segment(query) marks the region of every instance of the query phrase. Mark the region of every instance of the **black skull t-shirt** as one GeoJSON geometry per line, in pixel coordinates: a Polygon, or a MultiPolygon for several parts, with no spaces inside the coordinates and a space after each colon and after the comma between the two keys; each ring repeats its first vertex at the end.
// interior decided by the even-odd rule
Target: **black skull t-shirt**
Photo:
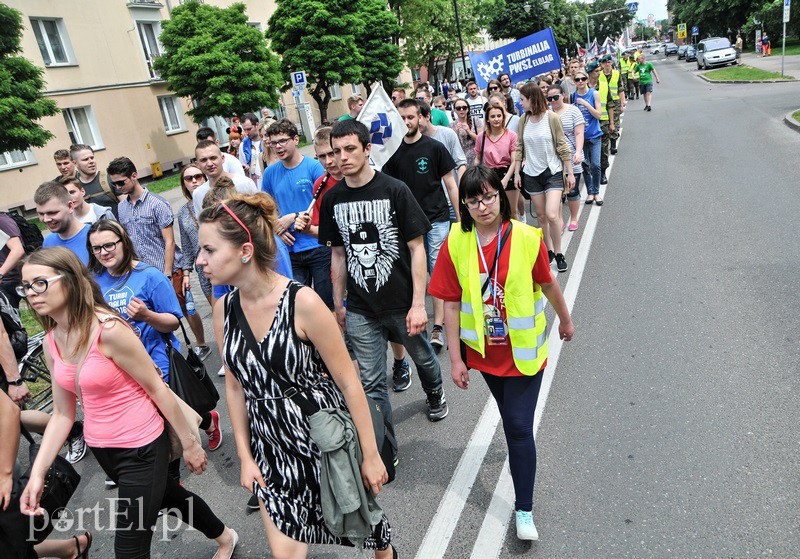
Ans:
{"type": "Polygon", "coordinates": [[[377,171],[372,180],[362,187],[349,188],[344,179],[328,191],[322,201],[319,230],[319,242],[331,246],[344,246],[347,266],[347,310],[371,317],[407,311],[411,307],[413,296],[410,252],[406,243],[429,232],[431,225],[406,184],[377,171]]]}
{"type": "Polygon", "coordinates": [[[455,168],[455,162],[445,146],[441,142],[424,135],[419,140],[410,144],[404,141],[382,168],[383,172],[403,182],[408,186],[430,222],[449,222],[449,207],[442,185],[442,179],[455,168]]]}

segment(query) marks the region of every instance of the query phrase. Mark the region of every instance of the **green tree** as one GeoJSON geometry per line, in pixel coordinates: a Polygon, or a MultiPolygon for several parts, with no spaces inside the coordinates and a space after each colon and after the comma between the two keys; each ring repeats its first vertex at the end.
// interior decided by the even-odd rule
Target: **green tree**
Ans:
{"type": "Polygon", "coordinates": [[[363,24],[363,31],[355,38],[363,58],[361,80],[369,93],[373,83],[382,82],[386,90],[390,91],[396,78],[403,69],[403,61],[400,55],[400,48],[394,40],[400,33],[401,29],[396,16],[388,7],[386,0],[362,0],[358,5],[360,9],[360,14],[363,24]]]}
{"type": "Polygon", "coordinates": [[[265,38],[257,29],[249,25],[244,4],[238,3],[224,9],[195,2],[188,2],[173,9],[171,19],[164,21],[160,40],[166,52],[155,61],[154,68],[166,82],[169,89],[178,95],[196,100],[195,106],[187,113],[197,123],[207,118],[219,115],[240,115],[264,106],[276,106],[278,97],[277,91],[283,82],[277,57],[269,51],[265,38]]]}
{"type": "Polygon", "coordinates": [[[266,33],[274,50],[282,56],[284,70],[288,81],[289,71],[305,70],[309,84],[313,84],[309,91],[319,107],[321,120],[327,120],[327,111],[331,96],[330,87],[335,84],[358,83],[362,80],[362,66],[363,60],[356,37],[360,37],[364,31],[364,24],[354,7],[355,3],[345,0],[277,0],[277,8],[269,20],[269,27],[266,33]]]}
{"type": "Polygon", "coordinates": [[[628,26],[633,18],[633,14],[628,11],[626,4],[626,0],[596,0],[591,7],[591,13],[605,12],[612,10],[620,10],[599,15],[596,15],[589,18],[590,32],[592,38],[596,38],[601,45],[607,36],[613,39],[623,34],[624,29],[628,26]]]}
{"type": "Polygon", "coordinates": [[[43,117],[57,114],[59,110],[55,102],[44,97],[43,69],[37,67],[28,60],[18,55],[21,51],[21,38],[23,29],[21,13],[0,3],[0,119],[3,123],[3,132],[0,136],[0,152],[19,150],[25,150],[32,146],[41,148],[54,136],[37,122],[43,117]]]}

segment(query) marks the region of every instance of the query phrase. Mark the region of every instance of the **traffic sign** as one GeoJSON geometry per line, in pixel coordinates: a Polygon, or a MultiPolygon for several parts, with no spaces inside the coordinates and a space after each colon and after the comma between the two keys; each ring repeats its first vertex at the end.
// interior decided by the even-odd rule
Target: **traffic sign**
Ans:
{"type": "Polygon", "coordinates": [[[790,1],[792,0],[784,0],[783,22],[784,23],[788,23],[790,20],[790,1]]]}
{"type": "Polygon", "coordinates": [[[637,12],[638,8],[638,2],[632,2],[627,4],[628,8],[631,13],[633,13],[637,12]]]}
{"type": "Polygon", "coordinates": [[[678,38],[683,39],[687,38],[687,24],[683,23],[679,23],[681,24],[678,24],[678,38]]]}
{"type": "Polygon", "coordinates": [[[699,35],[699,28],[695,26],[693,26],[692,29],[692,35],[699,35]]]}
{"type": "Polygon", "coordinates": [[[293,86],[298,87],[296,86],[306,85],[306,75],[305,71],[296,71],[292,73],[292,82],[293,86]]]}

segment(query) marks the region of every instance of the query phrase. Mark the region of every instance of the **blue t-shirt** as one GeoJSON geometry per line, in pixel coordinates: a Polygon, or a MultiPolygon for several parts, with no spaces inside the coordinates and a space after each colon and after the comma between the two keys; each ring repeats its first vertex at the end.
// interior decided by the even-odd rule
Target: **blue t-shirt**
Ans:
{"type": "MultiPolygon", "coordinates": [[[[311,204],[313,197],[313,186],[317,179],[324,174],[324,169],[318,160],[303,156],[301,163],[292,169],[287,169],[281,160],[273,164],[265,170],[262,181],[262,190],[271,195],[277,202],[281,216],[296,212],[301,213],[306,212],[311,204]]],[[[293,232],[292,234],[295,238],[295,244],[288,248],[289,252],[299,253],[320,247],[318,241],[314,236],[293,232]]]]}
{"type": "Polygon", "coordinates": [[[88,265],[89,259],[89,255],[87,245],[88,232],[90,228],[90,224],[86,224],[77,234],[70,238],[65,240],[60,237],[57,233],[51,233],[43,240],[43,247],[49,248],[50,247],[62,246],[74,252],[85,265],[88,265]]]}
{"type": "MultiPolygon", "coordinates": [[[[152,312],[171,313],[180,319],[183,315],[171,282],[167,278],[162,271],[140,262],[131,274],[115,277],[106,271],[95,278],[108,304],[130,322],[153,360],[161,369],[164,380],[169,382],[169,360],[163,334],[144,321],[130,319],[127,314],[127,307],[133,297],[140,299],[152,312]]],[[[170,333],[174,347],[180,351],[180,344],[174,334],[170,333]]]]}
{"type": "MultiPolygon", "coordinates": [[[[279,274],[291,279],[293,278],[293,273],[288,248],[276,234],[275,238],[277,249],[275,271],[279,274]]],[[[213,286],[213,295],[215,299],[221,298],[228,293],[233,291],[232,286],[222,285],[213,286]]]]}
{"type": "Polygon", "coordinates": [[[590,87],[585,95],[580,95],[577,91],[572,93],[571,97],[571,101],[581,112],[586,123],[584,134],[585,139],[593,139],[602,136],[602,132],[599,120],[591,114],[587,107],[576,103],[577,98],[581,98],[593,106],[594,106],[594,95],[596,90],[590,87]]]}

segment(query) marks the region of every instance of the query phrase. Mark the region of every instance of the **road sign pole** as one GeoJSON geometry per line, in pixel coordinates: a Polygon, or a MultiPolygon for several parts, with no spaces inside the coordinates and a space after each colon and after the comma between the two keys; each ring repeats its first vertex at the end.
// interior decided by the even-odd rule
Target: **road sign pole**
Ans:
{"type": "Polygon", "coordinates": [[[784,65],[785,53],[786,31],[786,23],[784,20],[783,25],[783,31],[782,46],[781,69],[781,77],[784,77],[784,65]]]}
{"type": "Polygon", "coordinates": [[[783,23],[782,49],[781,64],[781,76],[784,77],[785,46],[786,38],[786,25],[790,19],[790,8],[791,0],[784,0],[783,23]]]}

